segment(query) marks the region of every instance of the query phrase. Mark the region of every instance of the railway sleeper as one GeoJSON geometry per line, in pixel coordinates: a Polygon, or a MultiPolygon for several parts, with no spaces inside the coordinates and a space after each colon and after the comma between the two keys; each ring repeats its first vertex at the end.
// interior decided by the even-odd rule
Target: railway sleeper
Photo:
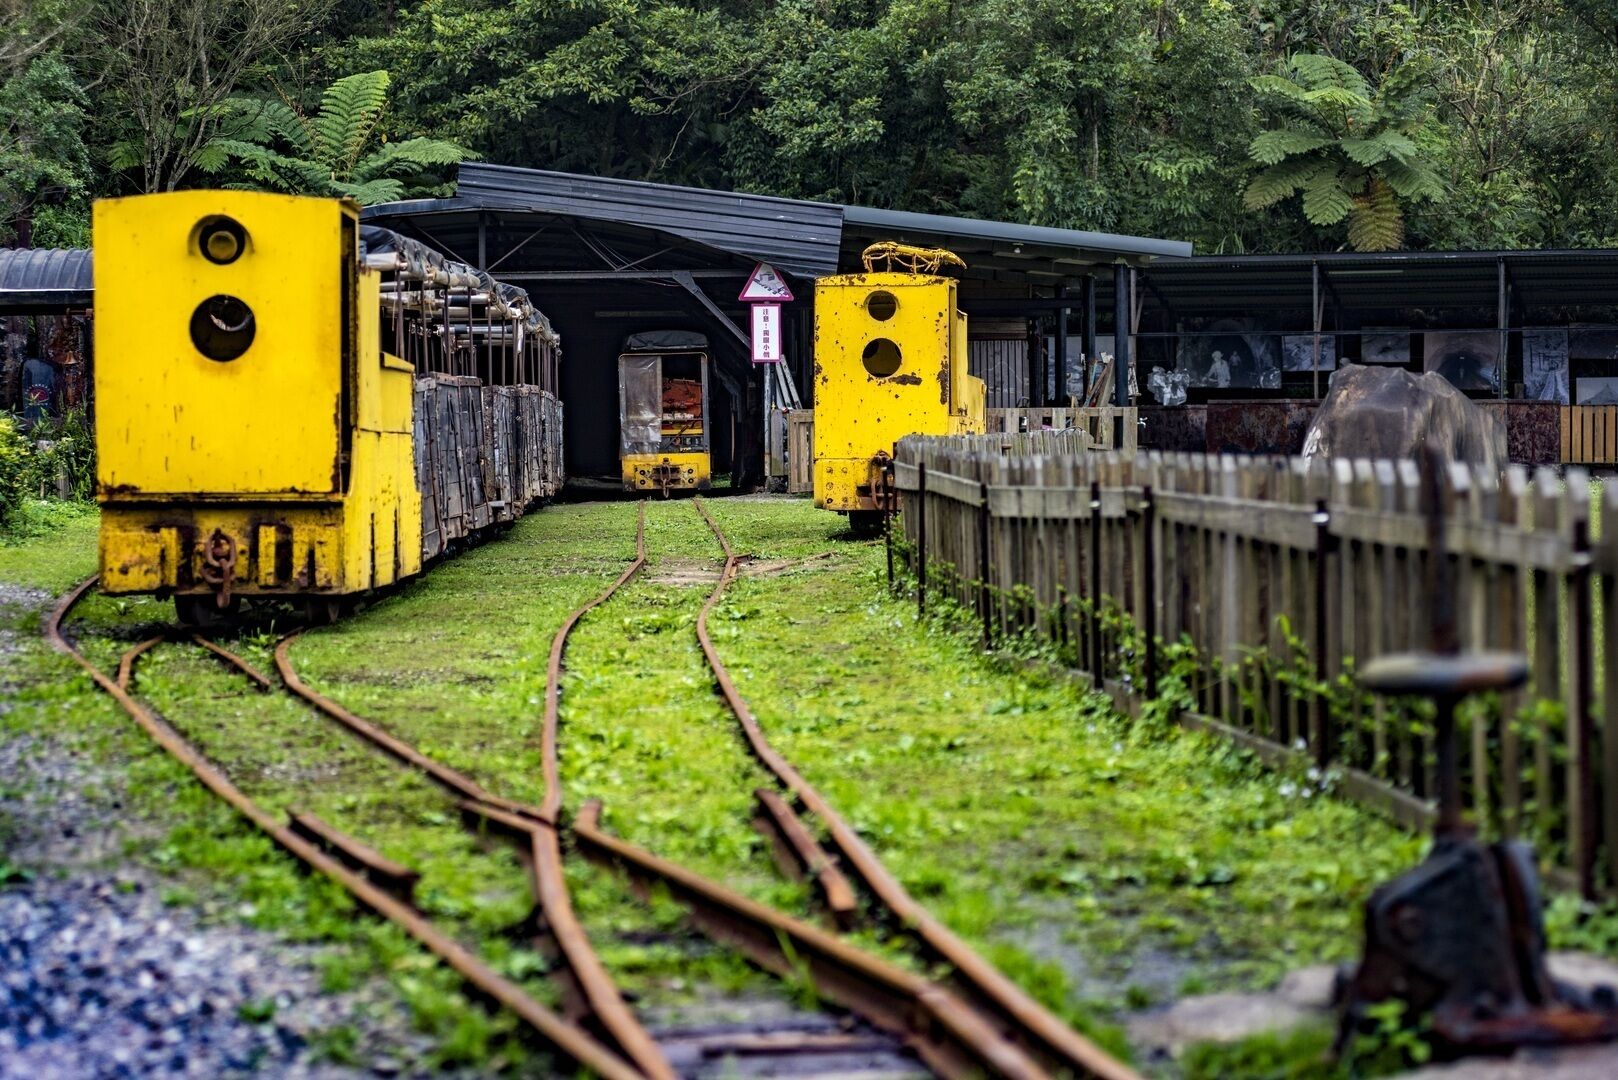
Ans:
{"type": "Polygon", "coordinates": [[[853,946],[841,937],[777,911],[600,829],[601,803],[588,801],[572,825],[581,852],[596,861],[623,869],[643,897],[659,886],[689,908],[692,925],[717,942],[736,949],[761,968],[787,980],[807,978],[816,993],[900,1038],[932,1071],[948,1080],[986,1075],[1027,1080],[1049,1076],[1042,1066],[951,991],[853,946]]]}

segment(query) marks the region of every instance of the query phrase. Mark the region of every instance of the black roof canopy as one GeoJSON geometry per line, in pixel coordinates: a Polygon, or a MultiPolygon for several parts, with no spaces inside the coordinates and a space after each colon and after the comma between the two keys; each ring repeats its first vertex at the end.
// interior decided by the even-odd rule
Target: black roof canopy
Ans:
{"type": "MultiPolygon", "coordinates": [[[[425,229],[464,230],[483,213],[508,222],[512,215],[546,215],[585,224],[591,237],[616,230],[626,247],[635,247],[626,231],[665,240],[664,249],[619,264],[624,269],[661,269],[674,263],[655,259],[676,254],[682,269],[706,251],[707,265],[747,266],[760,260],[797,277],[815,278],[858,268],[859,250],[877,240],[899,240],[925,246],[947,246],[967,259],[969,276],[1057,281],[1081,276],[1098,265],[1122,262],[1141,267],[1158,259],[1179,259],[1192,254],[1189,243],[856,206],[469,162],[461,164],[455,198],[386,204],[366,209],[367,219],[391,221],[416,220],[425,229]]],[[[612,250],[596,264],[612,263],[617,247],[602,245],[612,250]]]]}
{"type": "Polygon", "coordinates": [[[1618,249],[1465,251],[1209,256],[1156,264],[1141,276],[1145,304],[1189,317],[1216,311],[1240,315],[1309,310],[1312,300],[1317,266],[1324,305],[1330,310],[1451,309],[1496,308],[1503,280],[1514,321],[1533,314],[1528,309],[1565,309],[1618,306],[1618,249]]]}
{"type": "Polygon", "coordinates": [[[0,249],[0,312],[20,314],[45,313],[66,309],[91,307],[93,301],[92,253],[87,249],[0,249]]]}

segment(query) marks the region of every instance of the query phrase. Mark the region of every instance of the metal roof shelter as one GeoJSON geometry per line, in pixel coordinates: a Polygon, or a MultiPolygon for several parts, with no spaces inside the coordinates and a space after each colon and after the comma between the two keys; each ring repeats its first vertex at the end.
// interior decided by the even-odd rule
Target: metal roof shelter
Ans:
{"type": "Polygon", "coordinates": [[[92,258],[88,249],[0,249],[0,314],[38,314],[90,307],[93,302],[92,258]]]}
{"type": "Polygon", "coordinates": [[[1086,296],[1094,293],[1094,277],[1191,255],[1190,244],[759,195],[468,162],[461,164],[455,197],[401,202],[367,208],[363,219],[423,240],[442,252],[524,286],[557,325],[568,361],[563,366],[564,396],[568,399],[570,469],[576,473],[606,473],[615,461],[616,358],[624,336],[640,330],[693,330],[708,334],[722,393],[715,406],[745,419],[735,424],[736,460],[758,455],[749,433],[777,396],[749,359],[745,306],[735,298],[754,263],[767,262],[788,275],[798,299],[784,310],[789,372],[805,392],[812,363],[812,279],[859,269],[862,248],[880,239],[949,247],[966,259],[961,296],[969,313],[975,298],[1016,315],[1029,314],[1038,290],[1086,283],[1086,296]]]}
{"type": "MultiPolygon", "coordinates": [[[[1410,336],[1408,366],[1420,370],[1428,334],[1450,332],[1483,333],[1496,339],[1496,385],[1490,396],[1512,397],[1531,392],[1524,364],[1525,338],[1540,331],[1618,327],[1618,249],[1396,252],[1206,256],[1157,263],[1137,271],[1132,323],[1137,339],[1137,367],[1143,387],[1151,367],[1176,368],[1200,337],[1237,333],[1281,337],[1318,334],[1340,359],[1362,360],[1363,334],[1406,330],[1410,336]]],[[[1316,397],[1324,388],[1330,365],[1318,380],[1312,372],[1283,371],[1280,387],[1191,388],[1191,400],[1316,397]]],[[[1576,396],[1579,380],[1618,376],[1618,357],[1605,360],[1573,350],[1570,372],[1576,396]]],[[[1111,299],[1111,282],[1099,284],[1104,311],[1111,299]]]]}
{"type": "Polygon", "coordinates": [[[951,247],[973,264],[973,255],[991,261],[989,268],[1075,279],[1098,265],[1120,262],[1141,267],[1161,258],[1186,258],[1193,252],[1190,243],[875,208],[469,162],[461,164],[455,199],[393,204],[379,210],[385,214],[503,209],[560,214],[594,221],[636,226],[772,265],[793,275],[810,278],[858,268],[857,255],[865,245],[883,239],[951,247]]]}

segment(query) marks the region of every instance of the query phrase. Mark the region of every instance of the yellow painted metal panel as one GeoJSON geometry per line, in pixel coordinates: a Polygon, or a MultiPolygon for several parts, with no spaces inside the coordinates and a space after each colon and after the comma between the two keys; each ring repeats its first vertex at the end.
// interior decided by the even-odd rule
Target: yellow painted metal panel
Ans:
{"type": "Polygon", "coordinates": [[[94,208],[97,290],[95,329],[99,479],[103,500],[139,499],[161,494],[291,497],[332,492],[339,487],[339,407],[343,332],[341,222],[352,210],[333,200],[253,193],[198,191],[104,200],[94,208]],[[237,297],[252,309],[254,334],[245,352],[231,360],[209,359],[192,340],[191,324],[199,305],[217,295],[237,297]],[[199,225],[216,216],[230,217],[246,231],[245,250],[223,266],[203,257],[199,225]]]}
{"type": "Polygon", "coordinates": [[[663,486],[657,470],[661,467],[670,467],[676,471],[677,479],[669,484],[670,489],[706,489],[711,483],[711,456],[705,451],[647,454],[630,454],[621,456],[621,473],[624,486],[627,490],[654,491],[661,490],[663,486]]]}
{"type": "Polygon", "coordinates": [[[872,459],[907,435],[982,431],[983,383],[966,372],[966,318],[956,309],[956,282],[951,278],[901,273],[870,273],[823,278],[816,285],[815,364],[814,498],[817,506],[841,511],[877,508],[872,495],[872,459]]]}
{"type": "Polygon", "coordinates": [[[310,505],[264,503],[254,506],[198,506],[187,509],[178,523],[173,508],[113,505],[103,509],[100,535],[102,590],[115,594],[171,590],[203,593],[213,591],[203,580],[201,550],[217,530],[237,549],[232,591],[243,594],[296,594],[310,589],[339,591],[334,561],[342,546],[343,507],[337,503],[310,505]]]}

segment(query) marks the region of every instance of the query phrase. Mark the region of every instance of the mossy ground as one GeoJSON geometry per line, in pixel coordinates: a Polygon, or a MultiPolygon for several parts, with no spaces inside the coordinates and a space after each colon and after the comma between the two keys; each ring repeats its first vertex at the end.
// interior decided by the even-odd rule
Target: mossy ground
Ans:
{"type": "MultiPolygon", "coordinates": [[[[1286,968],[1354,954],[1359,906],[1372,885],[1418,859],[1422,842],[1343,802],[1313,796],[1213,739],[1132,727],[1076,684],[1007,659],[985,656],[945,624],[918,624],[910,601],[886,593],[881,543],[851,541],[842,519],[789,499],[713,498],[707,503],[739,552],[759,557],[772,571],[738,581],[711,621],[716,643],[771,739],[845,814],[920,900],[1052,1007],[1088,1025],[1182,992],[1269,984],[1286,968]]],[[[339,625],[306,635],[292,651],[309,683],[506,796],[539,800],[538,733],[548,641],[565,613],[602,589],[633,554],[633,502],[554,505],[339,625]]],[[[568,807],[600,797],[609,829],[759,897],[803,913],[805,890],[779,880],[752,825],[752,789],[768,782],[717,698],[694,639],[694,619],[720,565],[719,549],[689,502],[649,504],[647,573],[582,624],[570,648],[563,703],[562,762],[568,807]]],[[[44,731],[117,772],[106,797],[159,830],[128,853],[174,879],[176,897],[330,946],[327,971],[334,986],[382,974],[406,998],[451,1062],[523,1057],[505,1038],[511,1023],[470,1008],[450,977],[394,930],[359,917],[338,890],[306,875],[182,773],[64,661],[37,644],[38,597],[4,610],[17,647],[0,740],[44,731]]],[[[526,881],[507,848],[467,837],[445,795],[281,695],[263,695],[196,649],[166,645],[144,661],[137,688],[267,805],[309,808],[423,871],[422,903],[502,968],[547,995],[543,960],[507,931],[527,909],[526,881]]],[[[773,983],[682,930],[675,905],[635,901],[615,874],[571,861],[577,908],[615,975],[646,1005],[667,1012],[696,996],[768,994],[773,983]]],[[[0,544],[0,581],[56,594],[94,568],[94,517],[78,514],[29,539],[0,544]]],[[[80,632],[100,663],[169,617],[163,604],[93,599],[84,606],[80,632]]],[[[264,670],[272,635],[239,643],[264,670]]],[[[908,963],[899,943],[868,930],[867,942],[908,963]]]]}

